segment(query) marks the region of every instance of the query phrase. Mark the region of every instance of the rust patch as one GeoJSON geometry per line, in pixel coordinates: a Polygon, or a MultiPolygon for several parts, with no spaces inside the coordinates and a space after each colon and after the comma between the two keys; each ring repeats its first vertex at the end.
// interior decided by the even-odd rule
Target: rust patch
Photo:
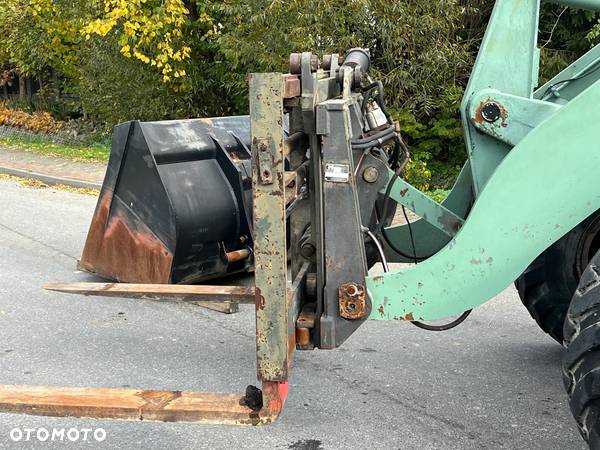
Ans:
{"type": "Polygon", "coordinates": [[[247,259],[250,255],[250,251],[247,249],[243,249],[234,251],[230,252],[227,252],[226,255],[227,262],[231,264],[232,263],[247,259]]]}
{"type": "Polygon", "coordinates": [[[508,112],[504,106],[492,98],[491,96],[486,99],[481,101],[476,109],[474,117],[471,118],[475,123],[481,126],[485,126],[486,130],[493,131],[494,127],[498,125],[503,128],[507,128],[506,120],[508,117],[508,112]],[[482,111],[485,106],[490,103],[494,103],[499,107],[500,113],[499,125],[497,121],[492,123],[488,122],[484,119],[482,111]]]}
{"type": "Polygon", "coordinates": [[[315,320],[315,312],[303,308],[303,309],[298,316],[297,323],[297,327],[308,328],[314,328],[315,320]]]}
{"type": "Polygon", "coordinates": [[[442,226],[444,230],[452,236],[456,234],[460,230],[461,226],[461,222],[457,220],[453,215],[443,212],[438,219],[438,223],[442,226]]]}
{"type": "Polygon", "coordinates": [[[283,76],[284,87],[283,96],[284,99],[288,99],[300,96],[301,92],[301,85],[299,77],[291,74],[287,74],[283,76]]]}
{"type": "Polygon", "coordinates": [[[288,372],[292,368],[293,358],[293,354],[297,347],[297,340],[298,336],[297,335],[296,328],[292,327],[288,327],[287,355],[287,366],[288,372]]]}
{"type": "Polygon", "coordinates": [[[473,119],[477,124],[482,125],[486,123],[486,122],[482,115],[481,111],[486,102],[487,101],[482,100],[478,106],[476,110],[475,115],[473,119]]]}
{"type": "Polygon", "coordinates": [[[408,190],[408,188],[403,188],[405,189],[400,190],[400,196],[403,197],[407,194],[408,190]]]}
{"type": "Polygon", "coordinates": [[[310,330],[307,328],[297,328],[295,329],[296,337],[296,345],[297,345],[299,349],[305,349],[309,347],[311,343],[310,338],[310,330]]]}
{"type": "Polygon", "coordinates": [[[340,316],[347,319],[354,320],[364,318],[367,312],[366,310],[365,289],[363,285],[351,282],[349,283],[345,283],[339,286],[338,292],[339,296],[339,308],[340,316]]]}
{"type": "Polygon", "coordinates": [[[260,416],[267,415],[276,418],[284,407],[289,390],[289,385],[287,380],[283,381],[270,381],[264,382],[262,387],[263,403],[263,407],[260,412],[260,416]]]}
{"type": "Polygon", "coordinates": [[[413,321],[415,320],[412,312],[409,313],[402,317],[403,316],[398,316],[394,317],[394,320],[407,321],[413,321]]]}
{"type": "Polygon", "coordinates": [[[263,310],[265,307],[265,299],[263,295],[262,297],[261,290],[259,287],[255,287],[255,299],[256,309],[259,310],[263,310]]]}
{"type": "Polygon", "coordinates": [[[380,306],[378,309],[379,314],[380,312],[381,317],[384,317],[385,315],[384,307],[385,306],[381,305],[380,306]]]}
{"type": "Polygon", "coordinates": [[[128,224],[126,218],[119,214],[109,217],[110,206],[112,201],[112,192],[107,192],[102,197],[93,218],[83,252],[80,264],[83,269],[97,274],[104,277],[124,282],[169,284],[173,261],[173,255],[165,245],[141,222],[135,229],[128,224]]]}

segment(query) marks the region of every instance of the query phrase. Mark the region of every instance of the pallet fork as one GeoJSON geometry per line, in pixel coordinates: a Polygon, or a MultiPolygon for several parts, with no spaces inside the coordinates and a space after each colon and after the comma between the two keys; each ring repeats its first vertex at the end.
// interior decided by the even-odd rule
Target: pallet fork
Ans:
{"type": "Polygon", "coordinates": [[[265,177],[265,164],[260,165],[264,173],[258,174],[258,165],[254,165],[253,175],[256,240],[254,246],[255,286],[225,286],[154,284],[55,283],[47,285],[47,289],[78,294],[174,301],[205,302],[220,304],[230,302],[255,303],[258,378],[263,382],[260,389],[250,386],[245,393],[212,393],[130,389],[0,385],[0,411],[4,412],[54,416],[72,416],[103,419],[182,421],[244,425],[256,425],[270,423],[276,419],[284,406],[288,391],[288,375],[296,342],[296,322],[299,312],[299,303],[306,283],[307,263],[288,273],[286,249],[286,207],[289,195],[295,195],[296,189],[285,172],[284,162],[286,150],[284,145],[283,116],[284,97],[293,95],[299,88],[298,81],[278,74],[252,75],[251,86],[252,92],[258,92],[251,110],[254,154],[269,155],[264,158],[269,164],[271,182],[263,183],[260,179],[265,177]]]}

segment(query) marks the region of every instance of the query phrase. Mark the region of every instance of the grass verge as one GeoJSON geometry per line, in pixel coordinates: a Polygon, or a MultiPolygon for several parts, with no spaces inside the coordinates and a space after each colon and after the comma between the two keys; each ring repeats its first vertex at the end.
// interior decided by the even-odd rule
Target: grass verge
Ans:
{"type": "Polygon", "coordinates": [[[110,150],[106,145],[96,144],[85,146],[80,146],[59,144],[20,137],[9,137],[0,137],[0,146],[21,150],[34,152],[52,156],[56,156],[66,158],[75,161],[104,163],[108,161],[110,150]]]}
{"type": "Polygon", "coordinates": [[[4,174],[0,174],[0,180],[10,180],[19,183],[22,187],[32,189],[49,189],[69,192],[86,195],[99,196],[100,191],[96,189],[82,188],[77,188],[63,184],[59,184],[50,186],[37,179],[17,177],[12,175],[4,174]]]}

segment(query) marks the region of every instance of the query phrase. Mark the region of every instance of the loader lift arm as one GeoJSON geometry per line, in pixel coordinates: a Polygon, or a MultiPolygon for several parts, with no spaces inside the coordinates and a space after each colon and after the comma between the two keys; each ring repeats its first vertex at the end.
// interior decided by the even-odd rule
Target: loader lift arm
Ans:
{"type": "MultiPolygon", "coordinates": [[[[459,181],[447,199],[460,216],[470,203],[475,202],[458,233],[432,234],[429,228],[417,223],[414,227],[415,241],[424,240],[430,258],[420,264],[403,270],[367,278],[367,285],[374,302],[371,319],[398,319],[431,320],[458,314],[484,303],[512,283],[539,254],[582,221],[600,208],[600,197],[596,184],[600,155],[597,150],[600,91],[600,46],[594,48],[535,92],[538,77],[539,51],[536,45],[540,1],[534,0],[521,1],[504,1],[496,3],[461,105],[463,124],[469,160],[460,176],[470,171],[471,190],[466,192],[459,181]],[[432,244],[435,235],[438,244],[432,244]]],[[[394,247],[408,249],[407,224],[387,230],[394,247]]],[[[392,189],[396,200],[414,211],[432,203],[429,199],[423,199],[416,205],[407,204],[405,199],[397,195],[400,189],[392,189]]],[[[562,4],[600,10],[600,1],[558,1],[562,4]]],[[[441,211],[433,217],[424,217],[420,222],[439,223],[444,216],[441,211]]],[[[388,249],[387,255],[406,262],[388,249]]]]}

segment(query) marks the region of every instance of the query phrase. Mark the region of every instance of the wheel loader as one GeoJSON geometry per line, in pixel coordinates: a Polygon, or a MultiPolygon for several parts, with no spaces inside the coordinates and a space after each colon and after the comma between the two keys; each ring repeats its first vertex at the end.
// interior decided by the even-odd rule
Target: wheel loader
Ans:
{"type": "MultiPolygon", "coordinates": [[[[249,116],[122,124],[115,128],[108,170],[79,266],[112,282],[106,283],[50,283],[47,289],[74,294],[206,302],[215,305],[230,301],[255,304],[257,377],[262,384],[232,393],[0,385],[0,410],[41,415],[256,425],[274,422],[285,404],[294,350],[336,349],[367,320],[404,321],[435,332],[462,324],[470,312],[515,282],[522,301],[543,330],[566,347],[563,376],[572,412],[582,435],[592,449],[600,446],[600,45],[538,87],[539,52],[537,40],[540,0],[497,0],[460,107],[468,158],[446,200],[438,203],[406,181],[403,172],[411,154],[402,137],[402,123],[394,122],[386,108],[383,82],[371,78],[369,49],[357,48],[320,58],[309,52],[291,54],[288,74],[260,73],[249,75],[249,116]],[[248,286],[217,285],[213,281],[240,272],[254,272],[254,282],[248,286]],[[392,221],[397,212],[407,219],[401,223],[392,221]],[[383,274],[368,270],[380,262],[383,274]],[[390,263],[406,263],[393,271],[390,263]]],[[[556,0],[563,5],[600,11],[600,0],[556,0]]]]}

